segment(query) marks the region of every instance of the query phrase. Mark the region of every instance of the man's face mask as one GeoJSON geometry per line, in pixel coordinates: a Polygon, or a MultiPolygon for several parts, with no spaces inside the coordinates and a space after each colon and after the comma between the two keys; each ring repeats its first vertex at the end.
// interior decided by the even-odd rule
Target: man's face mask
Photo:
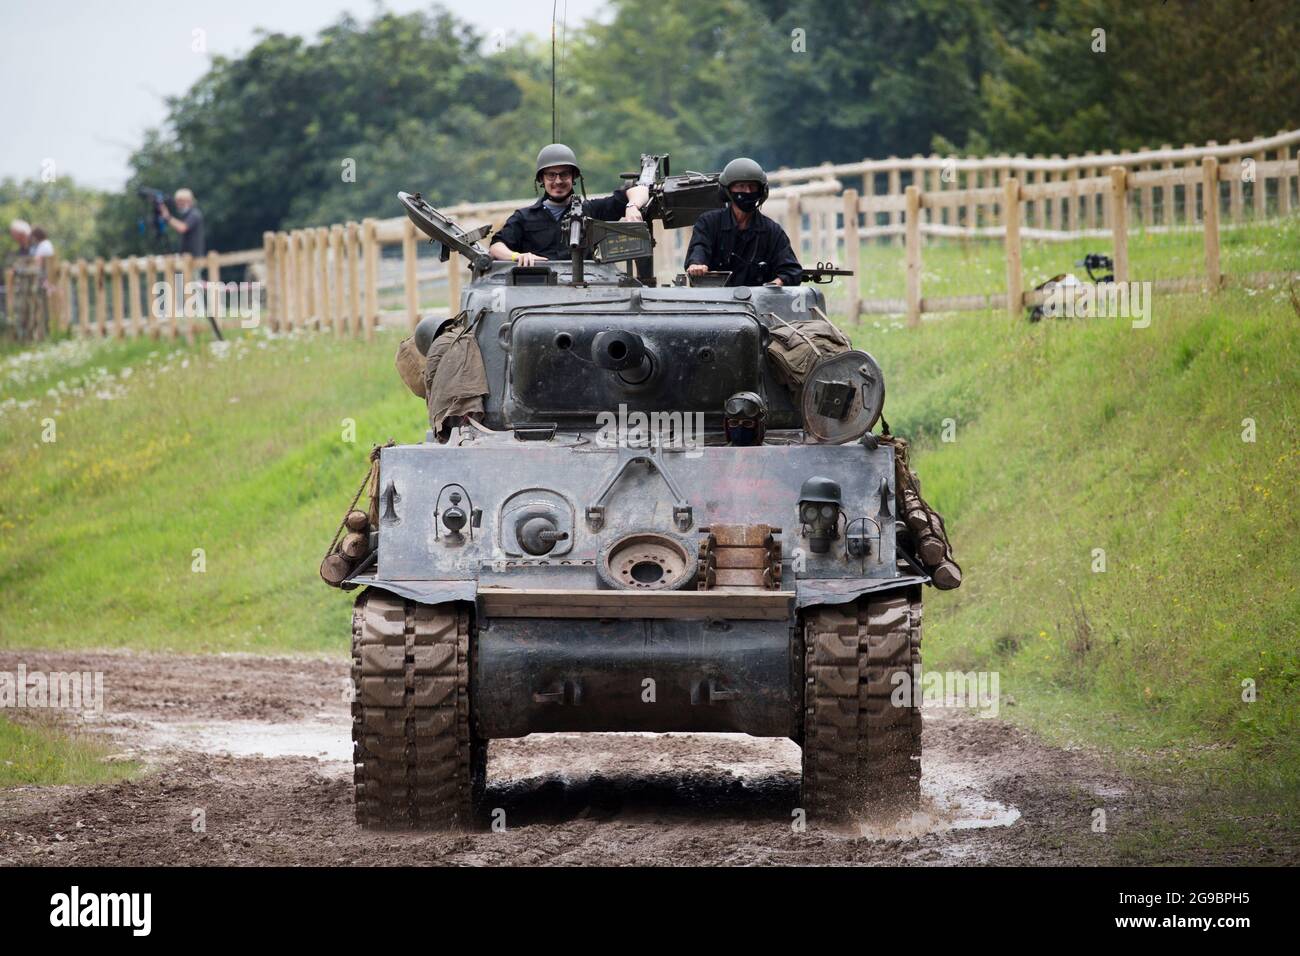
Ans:
{"type": "Polygon", "coordinates": [[[762,443],[765,430],[761,422],[754,419],[727,418],[725,422],[725,430],[728,441],[734,446],[754,446],[762,443]]]}
{"type": "Polygon", "coordinates": [[[751,213],[758,207],[761,196],[760,192],[731,192],[731,201],[742,211],[747,213],[751,213]]]}

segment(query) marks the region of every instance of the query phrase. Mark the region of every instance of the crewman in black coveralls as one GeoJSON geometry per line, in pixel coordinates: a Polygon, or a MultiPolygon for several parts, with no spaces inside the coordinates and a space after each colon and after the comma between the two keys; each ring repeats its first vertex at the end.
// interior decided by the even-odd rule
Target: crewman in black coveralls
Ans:
{"type": "Polygon", "coordinates": [[[766,173],[758,163],[749,158],[736,158],[727,164],[718,178],[727,206],[703,213],[696,221],[685,259],[686,270],[689,275],[699,275],[710,271],[731,272],[727,286],[798,285],[801,280],[801,266],[781,225],[757,211],[769,193],[766,173]]]}
{"type": "MultiPolygon", "coordinates": [[[[489,251],[493,259],[514,261],[520,266],[530,266],[548,259],[568,259],[571,253],[561,221],[574,196],[573,185],[582,176],[575,154],[567,145],[556,143],[544,147],[537,156],[535,183],[543,185],[543,195],[531,205],[515,211],[500,230],[493,236],[489,251]]],[[[618,189],[608,197],[584,198],[581,206],[584,216],[605,221],[620,220],[642,221],[641,209],[649,199],[649,189],[643,185],[618,189]]]]}

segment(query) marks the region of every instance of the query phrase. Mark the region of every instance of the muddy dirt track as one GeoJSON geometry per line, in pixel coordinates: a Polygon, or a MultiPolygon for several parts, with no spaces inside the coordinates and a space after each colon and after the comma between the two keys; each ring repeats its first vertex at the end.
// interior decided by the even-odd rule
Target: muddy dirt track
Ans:
{"type": "MultiPolygon", "coordinates": [[[[1087,751],[1055,749],[1001,720],[950,710],[927,709],[924,736],[924,809],[898,823],[868,822],[830,830],[811,823],[800,833],[791,824],[798,801],[799,749],[793,742],[734,735],[541,735],[491,743],[483,824],[478,831],[447,834],[364,832],[353,823],[346,665],[342,660],[240,656],[164,656],[118,653],[0,653],[0,671],[103,671],[105,695],[103,714],[74,719],[113,742],[115,757],[141,759],[148,769],[132,781],[96,787],[19,788],[0,791],[0,864],[123,865],[269,864],[626,865],[803,864],[1091,864],[1117,862],[1116,837],[1178,803],[1178,791],[1125,779],[1087,751]],[[1092,833],[1093,809],[1106,808],[1107,834],[1092,833]],[[201,811],[206,831],[195,832],[196,811],[201,811]],[[494,809],[505,830],[489,827],[494,809]]],[[[1184,852],[1166,862],[1232,863],[1230,859],[1187,860],[1184,852]]]]}

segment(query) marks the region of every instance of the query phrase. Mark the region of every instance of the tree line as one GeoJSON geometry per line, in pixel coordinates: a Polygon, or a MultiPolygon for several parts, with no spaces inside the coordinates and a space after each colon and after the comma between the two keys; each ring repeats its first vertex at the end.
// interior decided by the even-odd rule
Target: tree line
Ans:
{"type": "MultiPolygon", "coordinates": [[[[751,155],[770,168],[939,151],[1057,153],[1249,137],[1300,125],[1300,96],[1295,51],[1300,48],[1300,5],[1291,0],[1034,0],[715,0],[612,0],[603,16],[563,30],[556,90],[558,136],[576,149],[591,193],[608,192],[644,151],[670,152],[674,170],[715,170],[735,155],[751,155]]],[[[121,193],[104,197],[95,221],[95,245],[104,254],[149,251],[154,241],[139,232],[138,186],[193,188],[207,217],[208,246],[226,250],[259,246],[263,231],[396,214],[395,191],[420,190],[436,204],[529,195],[536,151],[552,139],[550,8],[519,28],[533,32],[508,42],[484,34],[438,5],[411,15],[381,11],[365,22],[346,15],[313,38],[262,33],[246,55],[213,59],[210,70],[184,94],[169,100],[167,118],[132,154],[130,179],[121,193]]]]}

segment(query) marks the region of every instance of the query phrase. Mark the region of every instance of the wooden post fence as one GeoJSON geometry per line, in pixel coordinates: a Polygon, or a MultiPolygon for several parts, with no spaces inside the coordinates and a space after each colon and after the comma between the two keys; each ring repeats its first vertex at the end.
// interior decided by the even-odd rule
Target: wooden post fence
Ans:
{"type": "Polygon", "coordinates": [[[1005,244],[1007,299],[1007,308],[1009,317],[1015,320],[1020,318],[1023,302],[1023,285],[1021,261],[1020,212],[1020,183],[1013,177],[1006,180],[1004,184],[1003,213],[1005,224],[1005,244]]]}

